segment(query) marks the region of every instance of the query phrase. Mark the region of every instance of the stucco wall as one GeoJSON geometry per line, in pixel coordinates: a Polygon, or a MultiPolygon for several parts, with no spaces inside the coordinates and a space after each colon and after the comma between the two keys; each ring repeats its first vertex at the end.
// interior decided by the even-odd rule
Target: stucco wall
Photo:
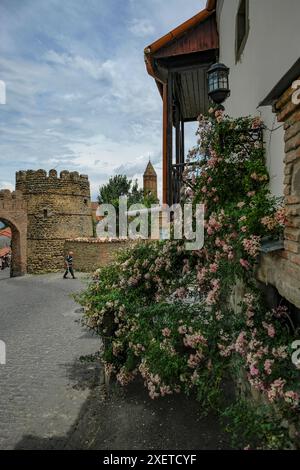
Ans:
{"type": "MultiPolygon", "coordinates": [[[[251,114],[256,115],[260,114],[269,130],[279,126],[270,106],[257,109],[259,104],[299,58],[299,34],[300,0],[249,0],[249,11],[250,27],[248,39],[240,61],[236,63],[235,48],[236,16],[240,0],[219,0],[217,14],[220,39],[220,61],[230,67],[230,83],[231,95],[225,103],[226,112],[234,117],[251,114]]],[[[267,162],[271,178],[270,187],[273,194],[283,196],[284,162],[284,132],[281,128],[272,133],[266,131],[265,138],[267,153],[267,162]]]]}

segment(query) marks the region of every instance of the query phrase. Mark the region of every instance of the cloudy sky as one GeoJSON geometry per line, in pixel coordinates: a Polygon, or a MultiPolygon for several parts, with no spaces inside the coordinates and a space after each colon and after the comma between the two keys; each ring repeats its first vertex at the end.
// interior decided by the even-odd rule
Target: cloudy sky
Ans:
{"type": "MultiPolygon", "coordinates": [[[[161,126],[162,102],[154,81],[146,72],[143,57],[144,47],[201,10],[205,4],[203,0],[0,0],[0,79],[6,83],[7,105],[0,104],[0,187],[14,188],[15,171],[23,169],[56,168],[58,172],[64,169],[75,170],[90,176],[93,200],[96,196],[98,187],[112,175],[120,173],[139,179],[150,156],[160,177],[161,170],[161,126]]],[[[194,125],[188,129],[189,143],[194,143],[194,125]]]]}

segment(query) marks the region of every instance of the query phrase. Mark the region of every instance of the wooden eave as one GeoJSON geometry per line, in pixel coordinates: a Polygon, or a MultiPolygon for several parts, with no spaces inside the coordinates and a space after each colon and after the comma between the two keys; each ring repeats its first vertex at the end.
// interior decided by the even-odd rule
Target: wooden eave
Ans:
{"type": "Polygon", "coordinates": [[[208,2],[207,7],[196,15],[151,44],[145,48],[145,60],[147,71],[155,80],[162,98],[163,96],[163,84],[167,84],[169,73],[175,72],[176,78],[175,84],[177,96],[177,101],[180,102],[183,116],[185,121],[197,119],[199,112],[204,112],[207,106],[206,72],[208,68],[215,60],[219,44],[215,11],[215,2],[208,2]]]}

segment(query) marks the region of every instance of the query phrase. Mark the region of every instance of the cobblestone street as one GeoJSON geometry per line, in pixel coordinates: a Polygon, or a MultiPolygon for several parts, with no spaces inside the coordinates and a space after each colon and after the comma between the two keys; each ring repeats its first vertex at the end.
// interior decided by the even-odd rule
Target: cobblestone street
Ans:
{"type": "Polygon", "coordinates": [[[78,357],[96,352],[100,341],[89,334],[76,322],[80,317],[80,309],[69,295],[83,286],[83,279],[62,281],[59,274],[32,276],[9,279],[5,271],[0,273],[0,339],[5,341],[7,350],[7,365],[0,365],[0,449],[7,449],[197,449],[217,449],[228,448],[228,437],[221,432],[217,418],[212,415],[201,419],[198,402],[179,396],[151,401],[141,383],[137,382],[124,390],[112,383],[108,398],[104,397],[99,381],[99,370],[94,362],[80,361],[78,357]]]}
{"type": "MultiPolygon", "coordinates": [[[[55,274],[38,276],[30,276],[7,279],[8,269],[0,273],[0,339],[6,343],[7,365],[0,365],[0,449],[13,449],[24,435],[34,435],[44,438],[65,434],[76,417],[89,392],[89,387],[76,387],[76,377],[74,377],[74,363],[79,356],[96,352],[99,342],[95,337],[91,337],[74,321],[79,318],[78,307],[69,295],[73,291],[78,290],[81,286],[81,280],[62,280],[60,275],[55,274]]],[[[79,370],[84,366],[78,364],[79,370]]]]}

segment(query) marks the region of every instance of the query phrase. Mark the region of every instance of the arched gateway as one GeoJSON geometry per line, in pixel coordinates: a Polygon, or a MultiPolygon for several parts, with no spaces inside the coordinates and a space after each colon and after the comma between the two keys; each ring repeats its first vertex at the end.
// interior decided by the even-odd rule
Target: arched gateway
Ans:
{"type": "Polygon", "coordinates": [[[10,192],[9,190],[0,190],[0,220],[2,221],[10,227],[12,232],[12,244],[11,277],[21,276],[25,274],[27,270],[27,214],[26,203],[21,192],[19,191],[10,192]]]}

